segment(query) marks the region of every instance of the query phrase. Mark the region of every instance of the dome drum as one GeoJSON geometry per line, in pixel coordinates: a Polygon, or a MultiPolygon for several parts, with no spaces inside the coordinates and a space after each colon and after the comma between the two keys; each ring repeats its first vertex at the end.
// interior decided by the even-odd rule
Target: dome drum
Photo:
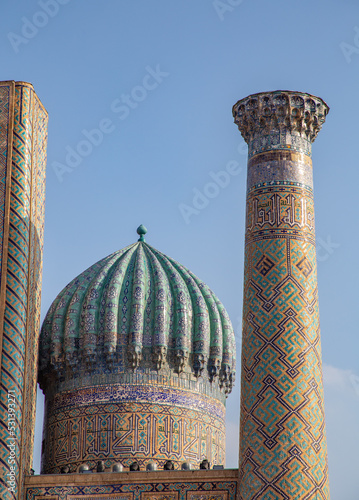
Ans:
{"type": "Polygon", "coordinates": [[[189,460],[198,464],[206,458],[212,463],[225,463],[225,408],[224,403],[213,397],[183,387],[175,388],[162,384],[144,385],[132,383],[91,386],[60,392],[46,399],[46,424],[44,428],[44,439],[42,459],[42,474],[58,474],[66,464],[73,473],[83,464],[89,464],[91,469],[95,468],[98,460],[104,460],[106,470],[119,463],[127,468],[135,459],[143,470],[149,462],[154,462],[162,469],[167,460],[171,460],[178,470],[184,461],[189,460]]]}

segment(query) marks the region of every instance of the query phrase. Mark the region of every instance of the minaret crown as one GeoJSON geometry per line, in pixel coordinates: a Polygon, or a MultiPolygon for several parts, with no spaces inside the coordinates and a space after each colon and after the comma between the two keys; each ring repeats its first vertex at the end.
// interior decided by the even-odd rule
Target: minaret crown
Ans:
{"type": "Polygon", "coordinates": [[[329,111],[328,105],[321,99],[309,94],[292,91],[274,91],[254,94],[238,101],[233,107],[234,121],[237,125],[243,137],[249,146],[249,156],[266,151],[278,149],[292,150],[311,155],[311,146],[320,130],[329,111]]]}

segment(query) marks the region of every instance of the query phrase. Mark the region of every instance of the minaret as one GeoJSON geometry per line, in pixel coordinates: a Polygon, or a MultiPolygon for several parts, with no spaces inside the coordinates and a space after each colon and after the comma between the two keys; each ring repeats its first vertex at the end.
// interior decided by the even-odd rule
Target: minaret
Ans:
{"type": "Polygon", "coordinates": [[[32,461],[36,397],[38,342],[40,327],[40,311],[44,210],[47,127],[47,114],[30,83],[5,81],[0,83],[0,406],[0,488],[2,500],[19,500],[23,498],[23,476],[30,473],[32,461]]]}
{"type": "Polygon", "coordinates": [[[274,91],[251,95],[237,102],[233,108],[234,120],[249,147],[248,164],[244,286],[239,479],[239,499],[304,500],[329,500],[329,492],[324,411],[317,282],[311,148],[329,110],[325,102],[319,98],[305,93],[288,91],[274,91]]]}

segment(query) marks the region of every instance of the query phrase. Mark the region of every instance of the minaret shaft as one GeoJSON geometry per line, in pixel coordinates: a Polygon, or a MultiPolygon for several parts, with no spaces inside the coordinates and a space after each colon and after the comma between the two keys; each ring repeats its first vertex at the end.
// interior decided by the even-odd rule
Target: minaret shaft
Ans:
{"type": "Polygon", "coordinates": [[[239,468],[239,500],[262,499],[329,500],[325,430],[317,284],[311,146],[329,110],[321,99],[297,92],[279,91],[252,95],[238,102],[233,109],[235,121],[249,146],[247,195],[242,358],[240,451],[239,468]]]}

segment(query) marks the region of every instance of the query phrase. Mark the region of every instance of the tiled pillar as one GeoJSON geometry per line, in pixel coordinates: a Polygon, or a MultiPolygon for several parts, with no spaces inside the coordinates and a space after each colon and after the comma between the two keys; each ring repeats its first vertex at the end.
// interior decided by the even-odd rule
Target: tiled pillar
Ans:
{"type": "Polygon", "coordinates": [[[2,500],[20,500],[23,496],[23,480],[25,475],[30,473],[32,462],[36,396],[38,338],[39,334],[44,213],[45,178],[47,132],[47,114],[30,83],[7,81],[0,83],[0,487],[2,500]]]}
{"type": "Polygon", "coordinates": [[[247,193],[243,325],[239,478],[239,500],[264,499],[269,500],[329,500],[329,493],[323,395],[322,368],[319,325],[312,172],[311,147],[330,109],[321,99],[305,93],[284,91],[254,94],[237,102],[233,108],[234,120],[249,147],[247,193]]]}

